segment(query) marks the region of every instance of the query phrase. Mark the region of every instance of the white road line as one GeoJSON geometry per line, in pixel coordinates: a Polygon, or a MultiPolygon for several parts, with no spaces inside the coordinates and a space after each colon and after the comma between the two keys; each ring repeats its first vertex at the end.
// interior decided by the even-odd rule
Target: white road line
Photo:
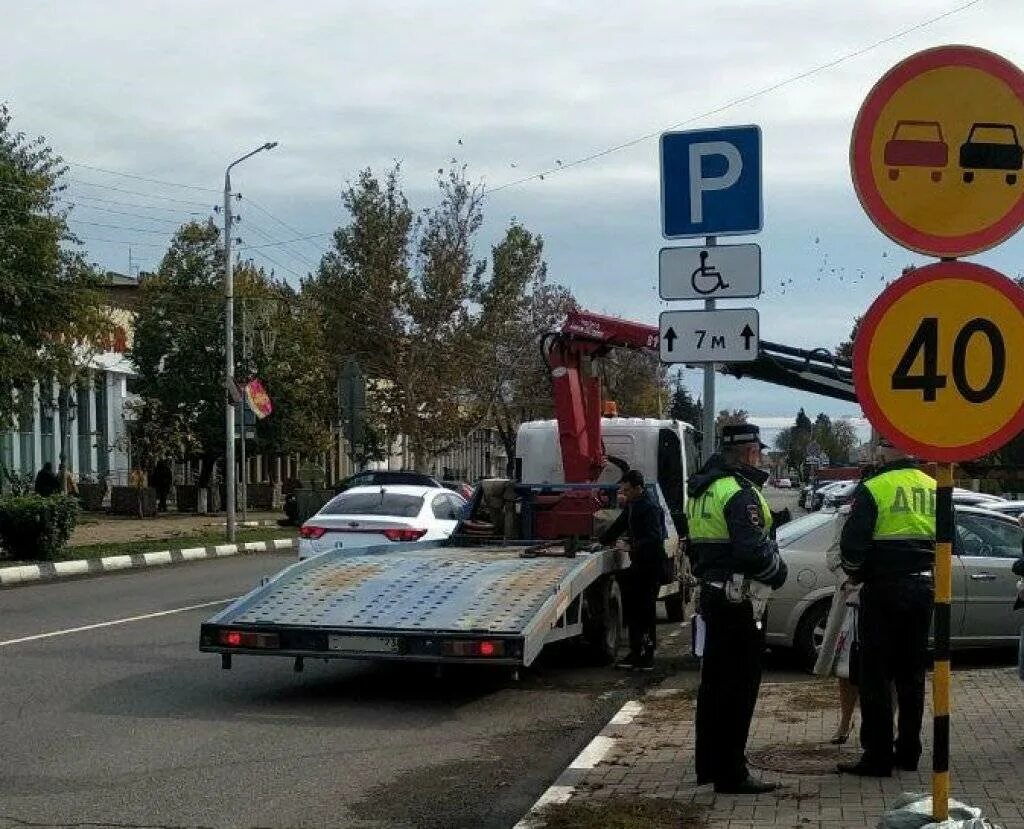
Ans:
{"type": "Polygon", "coordinates": [[[214,606],[226,604],[235,600],[233,597],[221,600],[213,601],[179,608],[146,614],[61,630],[27,636],[0,642],[1,647],[77,633],[102,628],[136,622],[214,606]]]}

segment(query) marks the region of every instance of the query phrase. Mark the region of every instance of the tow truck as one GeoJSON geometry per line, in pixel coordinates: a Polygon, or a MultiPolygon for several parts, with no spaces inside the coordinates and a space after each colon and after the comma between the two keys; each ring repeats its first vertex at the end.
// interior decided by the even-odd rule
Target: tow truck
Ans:
{"type": "MultiPolygon", "coordinates": [[[[289,566],[201,625],[199,650],[221,654],[222,668],[230,669],[235,655],[272,655],[293,658],[295,671],[303,670],[305,660],[341,658],[445,664],[463,663],[503,665],[514,671],[530,665],[548,644],[575,638],[601,663],[614,659],[622,637],[622,598],[616,575],[629,565],[628,548],[603,546],[597,539],[617,514],[616,484],[624,469],[641,468],[664,513],[666,548],[675,576],[662,592],[670,618],[681,619],[688,580],[677,525],[685,511],[686,480],[695,447],[693,428],[676,422],[607,417],[595,362],[617,348],[657,352],[658,328],[583,311],[570,312],[562,328],[543,337],[540,348],[551,374],[556,420],[523,425],[516,480],[483,481],[457,534],[445,542],[383,544],[367,548],[329,552],[289,566]]],[[[844,381],[842,366],[820,354],[764,344],[758,362],[724,369],[807,389],[822,387],[835,393],[844,381]]]]}

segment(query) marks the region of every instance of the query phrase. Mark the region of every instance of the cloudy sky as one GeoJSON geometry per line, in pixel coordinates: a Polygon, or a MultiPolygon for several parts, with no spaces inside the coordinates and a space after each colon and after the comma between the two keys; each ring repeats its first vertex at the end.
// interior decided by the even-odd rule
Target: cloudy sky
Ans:
{"type": "MultiPolygon", "coordinates": [[[[1024,66],[1024,4],[1019,0],[867,0],[852,4],[818,0],[681,0],[672,2],[328,2],[115,2],[4,0],[3,93],[21,131],[44,135],[70,163],[75,224],[95,262],[125,272],[131,247],[135,265],[152,269],[176,224],[217,204],[225,164],[267,139],[281,146],[246,163],[232,178],[244,196],[240,233],[253,257],[292,279],[316,266],[325,237],[282,243],[300,236],[326,233],[343,219],[337,197],[341,184],[365,166],[381,170],[400,158],[412,204],[428,205],[437,168],[458,157],[490,188],[481,254],[514,216],[544,237],[551,275],[572,287],[585,308],[654,322],[665,305],[657,297],[657,258],[660,239],[657,134],[664,129],[758,123],[764,135],[765,229],[758,239],[763,248],[766,294],[758,300],[763,338],[800,346],[835,345],[900,266],[923,259],[901,251],[875,230],[856,202],[846,163],[850,128],[864,94],[889,66],[919,49],[955,41],[984,46],[1024,66]],[[113,171],[186,186],[152,182],[103,171],[113,171]],[[584,164],[569,163],[624,145],[584,164]]],[[[857,408],[755,382],[720,381],[719,407],[744,408],[766,418],[790,417],[798,407],[856,416],[857,408]]],[[[1024,241],[1020,236],[978,259],[1015,276],[1024,266],[1024,241]]],[[[699,375],[685,378],[698,391],[699,375]]]]}

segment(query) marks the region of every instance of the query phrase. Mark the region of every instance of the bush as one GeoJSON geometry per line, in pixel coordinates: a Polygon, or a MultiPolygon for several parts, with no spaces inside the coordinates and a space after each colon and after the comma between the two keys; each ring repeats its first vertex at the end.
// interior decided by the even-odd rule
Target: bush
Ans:
{"type": "Polygon", "coordinates": [[[56,560],[68,541],[77,522],[79,510],[77,500],[69,496],[61,495],[47,497],[32,494],[0,498],[0,545],[8,558],[27,560],[56,560]]]}

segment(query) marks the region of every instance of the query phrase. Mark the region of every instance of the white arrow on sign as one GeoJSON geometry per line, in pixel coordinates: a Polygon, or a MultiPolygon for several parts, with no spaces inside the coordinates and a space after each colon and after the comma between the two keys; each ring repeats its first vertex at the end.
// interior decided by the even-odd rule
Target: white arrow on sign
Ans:
{"type": "Polygon", "coordinates": [[[668,300],[751,298],[759,296],[761,292],[761,250],[758,244],[662,248],[659,254],[659,287],[661,299],[668,300]]]}
{"type": "Polygon", "coordinates": [[[663,312],[660,316],[660,356],[663,363],[704,363],[749,362],[757,359],[759,346],[759,314],[755,308],[663,312]]]}

